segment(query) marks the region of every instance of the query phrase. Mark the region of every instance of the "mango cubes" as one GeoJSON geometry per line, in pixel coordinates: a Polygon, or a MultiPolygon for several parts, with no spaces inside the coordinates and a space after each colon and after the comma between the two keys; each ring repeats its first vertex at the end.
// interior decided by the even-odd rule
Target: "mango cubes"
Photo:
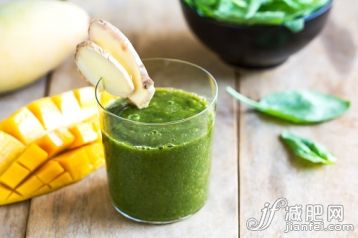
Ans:
{"type": "Polygon", "coordinates": [[[20,109],[8,118],[1,122],[0,126],[0,130],[1,130],[11,135],[16,138],[20,141],[25,144],[29,144],[35,139],[45,134],[46,131],[41,123],[29,109],[25,107],[20,109]]]}
{"type": "Polygon", "coordinates": [[[25,200],[57,189],[80,180],[100,167],[104,164],[104,154],[101,142],[101,137],[98,122],[98,118],[93,88],[86,87],[51,97],[42,98],[31,103],[26,107],[20,109],[0,123],[0,205],[8,204],[25,200]]]}
{"type": "Polygon", "coordinates": [[[6,133],[2,131],[0,131],[0,143],[1,147],[0,154],[0,174],[7,168],[16,157],[17,156],[25,149],[25,145],[15,138],[9,134],[6,133]]]}

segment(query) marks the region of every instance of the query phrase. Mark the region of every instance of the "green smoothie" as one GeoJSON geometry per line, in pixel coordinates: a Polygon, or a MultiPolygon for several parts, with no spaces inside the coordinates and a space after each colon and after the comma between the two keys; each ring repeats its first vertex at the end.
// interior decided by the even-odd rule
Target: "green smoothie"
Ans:
{"type": "Polygon", "coordinates": [[[139,110],[125,100],[118,100],[106,108],[110,115],[102,118],[103,132],[103,140],[105,151],[109,187],[114,206],[122,213],[137,220],[157,222],[167,222],[174,221],[194,213],[204,205],[208,192],[208,182],[211,160],[211,144],[214,119],[214,110],[205,99],[197,95],[183,91],[169,88],[158,88],[148,108],[139,110]]]}

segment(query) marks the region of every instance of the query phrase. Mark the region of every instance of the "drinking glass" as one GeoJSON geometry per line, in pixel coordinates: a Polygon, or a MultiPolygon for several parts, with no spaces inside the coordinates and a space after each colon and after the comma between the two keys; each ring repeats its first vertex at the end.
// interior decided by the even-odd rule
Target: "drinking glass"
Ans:
{"type": "MultiPolygon", "coordinates": [[[[175,59],[156,58],[143,61],[150,76],[153,80],[156,88],[173,88],[196,94],[208,101],[205,109],[188,118],[180,120],[160,123],[146,123],[124,118],[110,112],[107,107],[113,103],[113,97],[108,94],[104,83],[100,81],[96,88],[96,98],[99,106],[102,137],[105,153],[109,190],[114,208],[124,216],[134,221],[157,224],[170,223],[183,219],[195,213],[203,207],[207,199],[209,178],[211,163],[212,139],[215,116],[215,111],[218,89],[214,77],[204,69],[191,63],[175,59]]],[[[189,104],[187,110],[192,110],[189,104]]]]}

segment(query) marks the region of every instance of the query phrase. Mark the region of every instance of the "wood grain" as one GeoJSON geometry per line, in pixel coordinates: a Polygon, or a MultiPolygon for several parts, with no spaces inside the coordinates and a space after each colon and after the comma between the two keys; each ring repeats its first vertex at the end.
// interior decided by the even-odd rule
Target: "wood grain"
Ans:
{"type": "MultiPolygon", "coordinates": [[[[208,69],[219,81],[220,91],[215,138],[213,166],[210,196],[208,203],[201,211],[186,221],[164,226],[149,226],[131,222],[118,215],[111,206],[106,183],[106,175],[103,169],[78,183],[45,196],[36,198],[31,201],[0,208],[0,237],[54,237],[123,237],[127,238],[166,237],[226,237],[238,237],[238,213],[237,152],[240,159],[240,237],[358,237],[358,233],[338,232],[283,233],[284,227],[283,211],[276,216],[271,226],[263,232],[251,232],[246,229],[246,220],[251,217],[259,218],[260,212],[265,202],[273,202],[280,197],[286,197],[291,205],[296,204],[320,203],[324,205],[333,204],[343,204],[345,208],[345,223],[351,223],[358,227],[357,169],[358,161],[355,157],[358,151],[357,133],[358,129],[358,99],[356,95],[358,80],[358,23],[357,18],[358,6],[354,0],[335,1],[333,13],[323,33],[306,48],[292,57],[283,65],[272,70],[256,71],[236,70],[236,83],[233,69],[223,64],[217,57],[202,46],[190,33],[184,23],[177,1],[153,0],[149,3],[143,0],[74,0],[87,9],[92,16],[104,18],[114,23],[126,33],[135,45],[142,57],[172,57],[191,61],[208,69]],[[260,115],[241,105],[236,117],[236,103],[223,91],[226,85],[236,86],[245,95],[257,99],[273,91],[292,89],[313,89],[334,94],[352,100],[352,108],[340,119],[314,126],[293,126],[260,115]],[[335,166],[310,167],[304,166],[291,157],[278,139],[278,135],[284,130],[288,128],[298,133],[316,140],[326,145],[339,158],[335,166]]],[[[53,73],[49,90],[50,95],[85,85],[85,81],[81,79],[70,59],[53,73]]],[[[44,95],[44,80],[21,91],[0,97],[0,117],[5,117],[18,107],[37,97],[44,95]]]]}
{"type": "MultiPolygon", "coordinates": [[[[220,87],[220,95],[218,108],[210,193],[209,199],[205,207],[190,219],[178,223],[162,226],[152,226],[139,224],[128,221],[114,211],[111,204],[107,189],[105,170],[101,170],[81,182],[45,196],[33,199],[30,212],[27,230],[27,237],[115,237],[124,238],[139,237],[143,238],[150,237],[199,237],[219,237],[236,238],[238,234],[238,204],[236,119],[233,100],[223,91],[226,85],[235,86],[234,71],[220,62],[217,58],[194,39],[187,28],[181,15],[179,6],[177,2],[168,4],[165,0],[154,0],[149,4],[139,0],[133,1],[94,1],[78,2],[88,8],[93,16],[105,18],[120,27],[129,37],[136,47],[142,57],[170,57],[189,60],[206,68],[218,78],[220,87]]],[[[84,80],[80,78],[74,67],[73,62],[69,62],[54,72],[51,81],[50,94],[56,93],[84,85],[84,80]]]]}
{"type": "Polygon", "coordinates": [[[358,182],[357,177],[358,161],[356,157],[358,153],[357,131],[358,105],[357,91],[358,79],[358,59],[357,55],[358,29],[358,6],[354,0],[336,1],[331,17],[323,33],[311,44],[305,49],[289,59],[287,63],[275,69],[259,72],[241,71],[240,80],[240,89],[242,93],[252,98],[257,99],[273,91],[292,89],[310,89],[334,94],[352,101],[352,107],[343,117],[330,122],[314,126],[292,126],[257,114],[243,106],[240,115],[240,157],[241,223],[240,235],[244,237],[358,237],[358,232],[294,232],[283,235],[285,227],[283,216],[283,212],[276,216],[271,226],[263,232],[247,231],[245,222],[251,217],[259,219],[265,202],[273,203],[277,198],[284,197],[288,199],[289,205],[300,204],[343,204],[345,209],[345,218],[344,223],[353,223],[357,229],[358,221],[357,213],[358,207],[358,199],[357,194],[358,182]],[[290,129],[302,135],[320,142],[327,146],[338,158],[337,164],[333,166],[308,167],[304,166],[291,157],[280,142],[277,136],[286,129],[290,129]]]}
{"type": "MultiPolygon", "coordinates": [[[[27,221],[30,201],[25,202],[7,206],[0,206],[0,222],[1,226],[0,233],[0,237],[12,238],[21,237],[25,235],[27,221]]],[[[9,93],[4,95],[0,95],[0,120],[1,120],[8,116],[17,109],[25,105],[31,101],[35,99],[39,98],[43,96],[45,92],[45,85],[46,81],[44,79],[13,93],[9,93]]]]}

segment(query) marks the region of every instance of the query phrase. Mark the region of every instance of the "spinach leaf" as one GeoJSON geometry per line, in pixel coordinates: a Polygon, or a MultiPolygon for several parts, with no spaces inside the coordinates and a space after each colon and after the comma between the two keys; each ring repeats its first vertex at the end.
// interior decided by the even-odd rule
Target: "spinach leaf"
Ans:
{"type": "Polygon", "coordinates": [[[196,10],[200,14],[204,16],[210,17],[227,22],[250,25],[255,24],[261,24],[278,25],[282,24],[294,32],[298,32],[304,28],[304,18],[316,10],[329,2],[331,0],[184,0],[187,4],[196,10]]]}
{"type": "Polygon", "coordinates": [[[294,90],[274,93],[263,98],[258,102],[250,99],[239,93],[230,87],[227,87],[227,92],[235,98],[261,112],[271,116],[297,124],[310,124],[323,122],[329,120],[331,120],[340,116],[350,107],[350,102],[334,96],[310,91],[300,91],[294,90]]]}
{"type": "Polygon", "coordinates": [[[284,143],[288,146],[297,157],[314,163],[329,164],[335,164],[336,159],[325,147],[315,142],[305,138],[299,136],[285,130],[280,137],[284,143]]]}

